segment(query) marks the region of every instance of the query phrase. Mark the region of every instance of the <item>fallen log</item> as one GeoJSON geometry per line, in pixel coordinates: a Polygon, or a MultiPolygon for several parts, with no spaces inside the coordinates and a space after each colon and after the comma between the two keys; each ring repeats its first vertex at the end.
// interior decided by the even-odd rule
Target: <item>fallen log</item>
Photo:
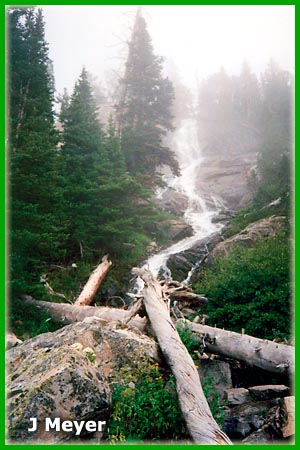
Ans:
{"type": "Polygon", "coordinates": [[[129,327],[134,327],[138,329],[142,332],[145,330],[146,323],[146,319],[140,317],[137,313],[140,306],[140,302],[138,302],[132,306],[132,308],[128,310],[124,310],[116,308],[104,307],[84,306],[80,306],[63,303],[55,303],[36,300],[29,296],[21,296],[22,301],[29,305],[33,306],[49,313],[54,320],[67,324],[83,321],[89,318],[96,320],[102,321],[103,323],[115,321],[119,321],[129,327]]]}
{"type": "Polygon", "coordinates": [[[97,267],[91,274],[81,293],[75,302],[74,305],[78,306],[89,305],[91,304],[94,297],[100,285],[104,279],[108,272],[112,264],[112,262],[108,259],[108,255],[105,255],[102,259],[101,263],[97,267]]]}
{"type": "Polygon", "coordinates": [[[213,417],[202,389],[198,373],[193,361],[186,348],[182,342],[175,327],[172,322],[166,305],[163,299],[163,291],[160,284],[152,275],[149,270],[135,268],[133,272],[141,277],[146,284],[143,290],[144,304],[151,324],[161,349],[170,368],[176,379],[176,388],[182,413],[185,420],[192,439],[195,443],[210,444],[232,444],[227,436],[219,427],[213,417]]]}
{"type": "Polygon", "coordinates": [[[294,371],[294,347],[287,345],[278,343],[264,339],[256,338],[245,334],[241,334],[191,322],[185,319],[179,319],[175,324],[183,324],[188,327],[191,331],[199,337],[199,341],[205,346],[205,351],[215,354],[220,354],[235,359],[243,361],[252,366],[255,366],[274,373],[288,373],[292,374],[294,371]]]}
{"type": "MultiPolygon", "coordinates": [[[[185,302],[188,304],[203,305],[207,303],[207,298],[203,296],[201,296],[189,291],[174,291],[169,294],[169,298],[172,300],[180,301],[181,302],[185,302]]],[[[168,291],[166,291],[166,294],[168,294],[168,291]]]]}

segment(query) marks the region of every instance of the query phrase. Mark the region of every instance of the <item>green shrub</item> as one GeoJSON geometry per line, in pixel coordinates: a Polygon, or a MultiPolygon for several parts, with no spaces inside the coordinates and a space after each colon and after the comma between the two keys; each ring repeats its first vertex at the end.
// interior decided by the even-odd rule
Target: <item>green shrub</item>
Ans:
{"type": "Polygon", "coordinates": [[[122,372],[122,382],[115,384],[113,388],[112,405],[112,411],[109,423],[108,440],[114,443],[126,441],[139,441],[168,440],[175,441],[188,437],[178,403],[174,377],[170,375],[164,375],[162,371],[158,368],[158,363],[150,366],[144,366],[134,375],[125,371],[122,372]]]}
{"type": "Polygon", "coordinates": [[[208,297],[209,303],[200,310],[209,316],[208,324],[239,332],[244,328],[246,333],[258,337],[269,339],[280,338],[280,339],[289,338],[291,330],[290,303],[290,254],[289,241],[283,233],[278,235],[266,241],[259,242],[254,248],[246,248],[238,247],[227,257],[216,259],[210,268],[205,270],[200,279],[194,286],[194,290],[208,297]]]}
{"type": "Polygon", "coordinates": [[[195,362],[197,362],[199,358],[198,357],[199,352],[201,352],[201,350],[199,340],[197,337],[195,337],[189,328],[188,325],[180,324],[177,327],[177,331],[183,343],[194,361],[195,362]]]}

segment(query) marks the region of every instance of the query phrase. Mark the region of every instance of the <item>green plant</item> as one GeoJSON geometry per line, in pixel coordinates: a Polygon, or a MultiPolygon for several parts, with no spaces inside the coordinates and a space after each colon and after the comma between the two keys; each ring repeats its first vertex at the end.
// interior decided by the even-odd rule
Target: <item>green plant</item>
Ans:
{"type": "Polygon", "coordinates": [[[178,404],[174,377],[168,374],[164,374],[159,368],[157,363],[153,365],[143,365],[134,376],[126,370],[122,370],[122,382],[115,383],[113,387],[112,406],[112,410],[107,439],[112,442],[137,441],[141,441],[162,440],[166,439],[175,441],[184,438],[187,434],[178,404]]]}
{"type": "Polygon", "coordinates": [[[213,416],[216,421],[222,429],[224,425],[224,421],[226,413],[226,409],[228,405],[228,402],[222,398],[221,394],[216,390],[214,381],[211,375],[206,375],[203,379],[201,384],[202,384],[203,391],[208,402],[213,416]]]}
{"type": "Polygon", "coordinates": [[[208,298],[208,304],[200,310],[209,316],[209,324],[239,332],[244,328],[246,333],[258,337],[269,339],[280,338],[290,338],[290,249],[289,240],[285,234],[279,234],[268,240],[259,242],[254,248],[246,248],[238,247],[227,257],[216,259],[210,268],[204,271],[199,280],[194,286],[194,291],[204,293],[208,298]]]}
{"type": "Polygon", "coordinates": [[[188,325],[179,323],[177,327],[177,331],[183,343],[191,356],[196,363],[198,360],[198,356],[200,349],[201,351],[199,340],[196,336],[194,336],[188,326],[188,325]]]}

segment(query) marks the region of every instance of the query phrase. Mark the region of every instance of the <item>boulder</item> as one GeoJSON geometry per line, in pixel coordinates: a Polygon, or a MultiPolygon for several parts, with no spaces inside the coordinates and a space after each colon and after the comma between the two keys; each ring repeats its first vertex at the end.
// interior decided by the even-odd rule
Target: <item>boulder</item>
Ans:
{"type": "Polygon", "coordinates": [[[257,444],[270,443],[270,435],[267,431],[266,429],[262,428],[260,429],[255,431],[250,434],[245,438],[242,441],[243,444],[257,444]]]}
{"type": "Polygon", "coordinates": [[[162,232],[166,234],[168,238],[175,242],[191,236],[193,235],[193,228],[181,219],[169,219],[162,221],[157,224],[157,229],[162,232]]]}
{"type": "MultiPolygon", "coordinates": [[[[107,421],[111,399],[110,384],[119,380],[121,367],[132,371],[136,369],[141,361],[152,363],[158,361],[158,346],[152,339],[143,335],[138,335],[127,329],[117,329],[118,325],[113,323],[108,326],[79,322],[65,327],[53,333],[42,334],[7,351],[7,407],[8,437],[11,442],[57,443],[72,439],[87,439],[85,435],[75,436],[75,432],[67,432],[52,430],[45,432],[45,418],[75,421],[93,420],[98,421],[107,421]],[[38,427],[36,432],[28,432],[30,418],[38,418],[38,427]]],[[[95,433],[88,433],[88,437],[95,439],[95,433]]],[[[101,439],[101,433],[97,433],[97,440],[101,439]]]]}
{"type": "Polygon", "coordinates": [[[225,396],[225,391],[232,387],[231,372],[229,363],[216,359],[209,359],[201,359],[199,370],[198,370],[201,382],[205,379],[212,380],[214,390],[216,390],[222,398],[225,396]]]}
{"type": "Polygon", "coordinates": [[[207,259],[208,264],[215,258],[219,257],[223,257],[231,253],[237,245],[245,247],[252,247],[259,241],[273,237],[278,231],[282,230],[286,219],[284,216],[277,216],[273,215],[273,216],[261,219],[249,225],[244,229],[240,232],[234,235],[229,238],[224,240],[216,245],[210,253],[207,259]]]}
{"type": "Polygon", "coordinates": [[[279,399],[274,399],[270,400],[257,402],[253,401],[238,405],[228,410],[224,421],[225,427],[225,431],[231,438],[244,438],[253,432],[262,428],[269,420],[270,411],[278,409],[279,399]]]}
{"type": "Polygon", "coordinates": [[[256,400],[265,400],[273,398],[280,398],[284,397],[288,395],[290,391],[290,388],[284,385],[264,385],[260,386],[256,386],[250,387],[248,389],[252,397],[256,400]]]}
{"type": "Polygon", "coordinates": [[[21,341],[13,332],[8,331],[6,334],[6,350],[7,350],[13,347],[17,346],[17,345],[22,343],[22,339],[21,341]]]}
{"type": "Polygon", "coordinates": [[[251,397],[249,392],[248,389],[242,388],[233,388],[231,389],[227,389],[225,392],[226,398],[228,402],[228,405],[232,407],[233,406],[240,405],[248,402],[251,401],[251,397]]]}

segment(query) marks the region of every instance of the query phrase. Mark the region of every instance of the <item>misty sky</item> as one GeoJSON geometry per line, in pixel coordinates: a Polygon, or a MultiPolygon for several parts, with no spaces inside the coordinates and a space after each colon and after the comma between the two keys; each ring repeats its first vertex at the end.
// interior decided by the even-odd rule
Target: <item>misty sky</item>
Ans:
{"type": "MultiPolygon", "coordinates": [[[[222,64],[229,74],[238,74],[243,60],[247,61],[256,73],[263,71],[271,57],[284,69],[294,72],[294,6],[261,5],[249,6],[223,6],[187,5],[151,6],[147,5],[141,9],[146,20],[156,54],[167,57],[177,66],[183,81],[190,87],[194,87],[197,80],[219,70],[222,64]]],[[[109,80],[121,75],[127,52],[126,41],[129,40],[137,6],[108,6],[104,5],[92,6],[58,6],[42,6],[46,24],[46,39],[50,46],[50,57],[53,61],[56,86],[57,92],[61,92],[65,86],[71,92],[83,66],[106,85],[109,80]]]]}

